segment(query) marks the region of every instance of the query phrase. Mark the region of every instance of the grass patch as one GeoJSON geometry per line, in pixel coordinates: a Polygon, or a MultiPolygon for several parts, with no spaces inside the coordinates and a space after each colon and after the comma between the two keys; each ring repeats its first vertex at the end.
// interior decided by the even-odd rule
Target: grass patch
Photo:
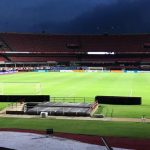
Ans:
{"type": "Polygon", "coordinates": [[[9,106],[10,103],[4,102],[0,102],[0,111],[9,106]]]}
{"type": "Polygon", "coordinates": [[[143,106],[137,105],[131,105],[133,106],[125,105],[100,105],[96,113],[104,114],[105,117],[114,117],[125,118],[123,117],[128,118],[140,118],[144,115],[146,118],[150,118],[150,106],[148,105],[141,105],[143,106]]]}
{"type": "Polygon", "coordinates": [[[93,121],[88,121],[82,120],[84,121],[76,120],[66,120],[46,119],[29,119],[11,118],[0,118],[0,128],[15,128],[28,129],[41,130],[45,130],[48,128],[53,128],[55,132],[60,132],[71,133],[82,134],[93,135],[108,136],[127,137],[146,138],[150,138],[150,133],[148,132],[150,129],[150,124],[148,123],[141,123],[113,122],[93,121]]]}
{"type": "MultiPolygon", "coordinates": [[[[102,113],[106,116],[120,117],[139,118],[144,115],[150,119],[150,96],[149,92],[150,88],[150,73],[87,73],[89,72],[81,73],[70,72],[66,73],[54,72],[41,73],[29,72],[27,73],[22,73],[0,76],[0,91],[3,91],[3,94],[7,95],[11,94],[15,95],[16,94],[31,94],[35,95],[36,92],[39,91],[39,84],[35,84],[32,82],[37,82],[41,84],[41,94],[49,95],[52,97],[90,97],[85,102],[93,102],[95,96],[99,95],[114,96],[131,96],[142,97],[142,106],[118,106],[112,105],[104,106],[98,109],[98,113],[102,113]],[[25,83],[32,83],[30,84],[23,84],[25,83]]],[[[77,101],[71,100],[74,102],[83,102],[85,99],[77,101]]]]}

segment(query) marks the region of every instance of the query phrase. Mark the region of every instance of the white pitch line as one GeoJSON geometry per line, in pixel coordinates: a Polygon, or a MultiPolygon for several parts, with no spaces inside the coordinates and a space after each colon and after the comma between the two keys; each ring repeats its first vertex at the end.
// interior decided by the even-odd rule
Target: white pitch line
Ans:
{"type": "Polygon", "coordinates": [[[131,88],[130,93],[131,98],[133,94],[133,90],[131,88]]]}

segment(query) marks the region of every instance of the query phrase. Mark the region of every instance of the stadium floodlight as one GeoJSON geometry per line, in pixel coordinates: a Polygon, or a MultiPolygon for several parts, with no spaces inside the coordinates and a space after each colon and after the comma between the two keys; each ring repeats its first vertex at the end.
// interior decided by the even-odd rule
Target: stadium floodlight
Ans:
{"type": "Polygon", "coordinates": [[[114,55],[116,53],[112,52],[87,52],[87,54],[92,55],[114,55]]]}

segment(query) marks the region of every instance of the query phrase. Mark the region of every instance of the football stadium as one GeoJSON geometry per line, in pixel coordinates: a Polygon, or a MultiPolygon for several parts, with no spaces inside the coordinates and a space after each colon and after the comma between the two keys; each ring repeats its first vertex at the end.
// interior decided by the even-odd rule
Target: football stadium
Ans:
{"type": "MultiPolygon", "coordinates": [[[[146,143],[149,148],[150,112],[150,45],[150,34],[128,35],[61,35],[39,34],[7,33],[0,33],[0,124],[0,131],[1,129],[0,141],[3,142],[3,136],[9,132],[18,132],[15,134],[23,133],[23,135],[11,135],[11,139],[21,136],[27,141],[25,132],[31,133],[34,139],[42,139],[46,138],[44,134],[52,134],[58,138],[56,143],[61,144],[63,138],[68,138],[82,142],[99,145],[105,145],[107,149],[117,149],[121,148],[128,149],[143,149],[146,143]]],[[[88,145],[79,145],[76,142],[76,145],[83,149],[88,149],[88,145]]],[[[94,147],[90,149],[105,149],[105,147],[94,147]]],[[[71,141],[66,141],[71,145],[71,141]]],[[[43,149],[42,145],[38,145],[43,149]]],[[[53,138],[50,136],[52,142],[53,138]]]]}

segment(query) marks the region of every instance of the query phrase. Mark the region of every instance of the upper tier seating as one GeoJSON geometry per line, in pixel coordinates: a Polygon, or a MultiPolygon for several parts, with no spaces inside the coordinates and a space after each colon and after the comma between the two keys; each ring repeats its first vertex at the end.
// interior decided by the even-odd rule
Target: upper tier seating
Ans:
{"type": "Polygon", "coordinates": [[[25,56],[27,57],[22,56],[20,57],[9,57],[9,59],[13,62],[44,62],[51,61],[66,62],[74,61],[78,60],[74,57],[65,57],[67,58],[61,57],[43,57],[37,56],[39,57],[35,57],[31,56],[33,57],[29,57],[25,56]]]}
{"type": "Polygon", "coordinates": [[[39,52],[68,52],[68,53],[76,51],[77,52],[97,51],[118,52],[150,52],[150,34],[136,35],[56,35],[36,34],[27,34],[7,33],[0,33],[0,38],[4,40],[9,46],[12,51],[18,51],[39,52]]]}
{"type": "Polygon", "coordinates": [[[0,39],[0,52],[3,51],[9,51],[10,50],[8,46],[0,39]]]}
{"type": "Polygon", "coordinates": [[[4,58],[5,57],[0,56],[0,62],[4,62],[8,60],[4,58]]]}
{"type": "MultiPolygon", "coordinates": [[[[2,33],[4,34],[0,34],[1,38],[4,38],[2,39],[6,41],[13,51],[17,51],[34,52],[60,52],[64,51],[68,52],[68,49],[66,46],[66,42],[64,37],[58,36],[39,35],[25,34],[20,34],[2,33]]],[[[69,48],[69,51],[73,51],[74,50],[70,50],[69,48]]]]}

